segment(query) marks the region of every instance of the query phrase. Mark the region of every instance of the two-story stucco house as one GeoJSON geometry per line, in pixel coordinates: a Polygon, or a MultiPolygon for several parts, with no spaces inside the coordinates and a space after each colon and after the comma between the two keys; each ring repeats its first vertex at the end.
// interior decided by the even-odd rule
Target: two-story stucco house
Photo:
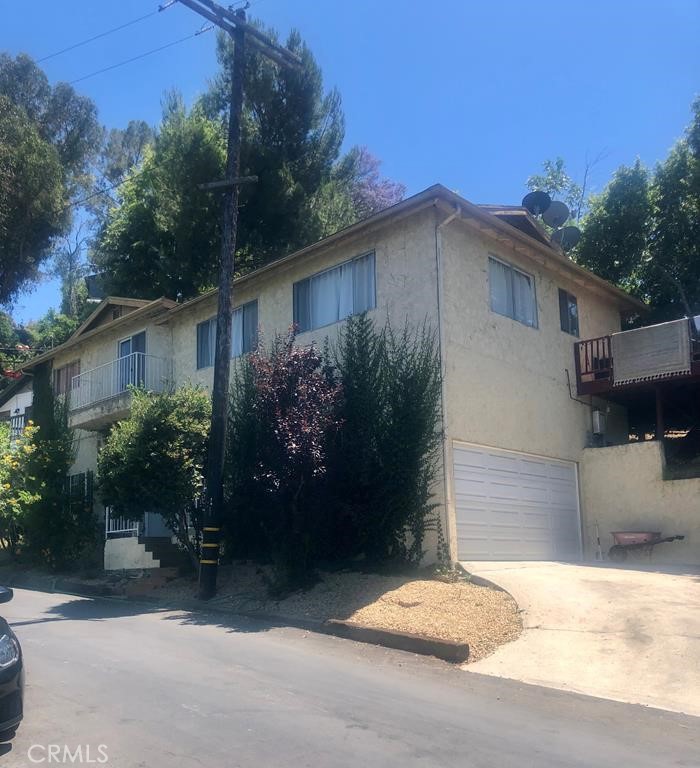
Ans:
{"type": "MultiPolygon", "coordinates": [[[[577,559],[590,550],[591,525],[604,512],[588,509],[582,466],[592,439],[592,410],[607,414],[606,444],[625,444],[629,438],[625,405],[578,394],[574,344],[580,339],[604,337],[621,330],[621,314],[643,312],[643,304],[568,259],[522,207],[476,206],[438,184],[386,210],[234,281],[233,355],[252,350],[259,330],[264,339],[298,324],[300,345],[335,334],[346,316],[366,311],[381,325],[388,318],[396,326],[427,321],[438,333],[443,376],[444,437],[441,479],[434,492],[441,506],[451,554],[456,559],[577,559]]],[[[95,469],[100,443],[111,423],[128,413],[130,383],[156,390],[193,381],[211,388],[216,291],[183,303],[107,298],[64,345],[34,360],[28,368],[51,362],[57,392],[70,391],[70,422],[77,429],[78,447],[74,473],[95,469]]],[[[113,568],[158,565],[143,539],[124,537],[130,525],[108,520],[105,564],[113,568]]],[[[164,533],[157,520],[147,520],[142,535],[158,537],[164,533]]]]}

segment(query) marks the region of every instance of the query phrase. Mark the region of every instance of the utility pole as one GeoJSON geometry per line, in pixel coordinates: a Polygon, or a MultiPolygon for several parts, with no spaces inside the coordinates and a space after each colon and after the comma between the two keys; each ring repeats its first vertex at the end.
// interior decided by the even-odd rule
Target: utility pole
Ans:
{"type": "Polygon", "coordinates": [[[240,148],[245,62],[245,46],[247,41],[269,58],[282,66],[299,67],[300,59],[287,49],[279,46],[257,29],[247,24],[244,9],[232,11],[210,0],[179,0],[186,6],[222,29],[231,37],[234,46],[231,76],[231,96],[228,135],[226,179],[201,186],[208,189],[222,189],[224,193],[221,252],[216,334],[216,343],[212,397],[212,410],[206,478],[206,494],[203,524],[202,550],[200,555],[199,598],[205,600],[214,596],[216,592],[223,499],[223,478],[225,454],[231,354],[232,288],[237,231],[239,185],[248,181],[256,181],[255,177],[240,178],[240,148]]]}

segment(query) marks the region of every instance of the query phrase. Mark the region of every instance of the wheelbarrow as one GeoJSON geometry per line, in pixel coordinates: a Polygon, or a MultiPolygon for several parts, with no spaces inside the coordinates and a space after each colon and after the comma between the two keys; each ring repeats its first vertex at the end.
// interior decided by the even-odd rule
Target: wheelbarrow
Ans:
{"type": "Polygon", "coordinates": [[[629,550],[643,550],[650,558],[654,547],[661,543],[666,543],[684,539],[685,535],[676,535],[663,537],[661,532],[644,532],[620,531],[611,533],[615,542],[608,552],[608,557],[610,561],[619,563],[626,561],[629,550]]]}

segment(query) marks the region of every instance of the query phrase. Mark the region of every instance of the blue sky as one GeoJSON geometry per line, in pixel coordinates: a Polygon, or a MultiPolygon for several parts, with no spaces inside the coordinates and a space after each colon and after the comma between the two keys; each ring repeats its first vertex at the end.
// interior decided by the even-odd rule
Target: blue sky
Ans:
{"type": "MultiPolygon", "coordinates": [[[[526,3],[507,0],[497,3],[437,0],[427,4],[413,0],[355,0],[351,3],[310,0],[253,0],[249,13],[285,34],[296,26],[318,57],[327,87],[336,86],[342,95],[346,119],[346,145],[363,144],[383,160],[383,173],[406,184],[409,195],[439,181],[475,202],[519,203],[528,175],[539,171],[542,159],[562,155],[574,177],[581,174],[587,156],[605,155],[593,171],[592,186],[601,188],[615,168],[638,157],[649,166],[662,159],[689,120],[691,99],[700,91],[700,6],[699,0],[554,2],[526,3]]],[[[216,71],[214,32],[209,32],[143,60],[77,83],[75,89],[95,99],[101,121],[109,127],[124,127],[134,117],[158,124],[162,93],[176,87],[190,103],[216,71]]],[[[15,54],[22,51],[38,58],[157,9],[158,1],[35,0],[32,4],[0,0],[0,48],[15,54]]],[[[203,21],[187,8],[178,4],[140,23],[81,48],[42,63],[51,81],[71,80],[197,31],[203,21]]],[[[18,300],[14,315],[23,321],[39,316],[58,301],[57,283],[48,281],[18,300]]]]}

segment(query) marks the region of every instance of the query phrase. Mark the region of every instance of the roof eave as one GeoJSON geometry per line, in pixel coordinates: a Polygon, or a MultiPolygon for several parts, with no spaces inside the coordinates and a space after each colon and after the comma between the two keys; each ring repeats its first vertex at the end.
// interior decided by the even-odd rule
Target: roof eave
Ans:
{"type": "Polygon", "coordinates": [[[553,247],[542,243],[532,237],[501,220],[496,216],[481,210],[479,206],[468,201],[443,187],[442,189],[451,204],[469,212],[471,216],[484,224],[483,233],[488,236],[489,230],[495,228],[506,238],[518,241],[536,250],[545,257],[552,260],[559,266],[586,281],[590,282],[600,290],[617,299],[626,309],[630,313],[648,312],[649,308],[645,303],[622,290],[585,268],[577,264],[553,247]]]}
{"type": "Polygon", "coordinates": [[[162,297],[145,304],[137,309],[96,328],[78,335],[77,331],[63,344],[29,361],[23,366],[22,370],[30,370],[38,365],[51,359],[62,352],[77,346],[84,341],[133,320],[148,315],[149,311],[155,310],[161,307],[167,311],[177,304],[169,299],[162,297]]]}

